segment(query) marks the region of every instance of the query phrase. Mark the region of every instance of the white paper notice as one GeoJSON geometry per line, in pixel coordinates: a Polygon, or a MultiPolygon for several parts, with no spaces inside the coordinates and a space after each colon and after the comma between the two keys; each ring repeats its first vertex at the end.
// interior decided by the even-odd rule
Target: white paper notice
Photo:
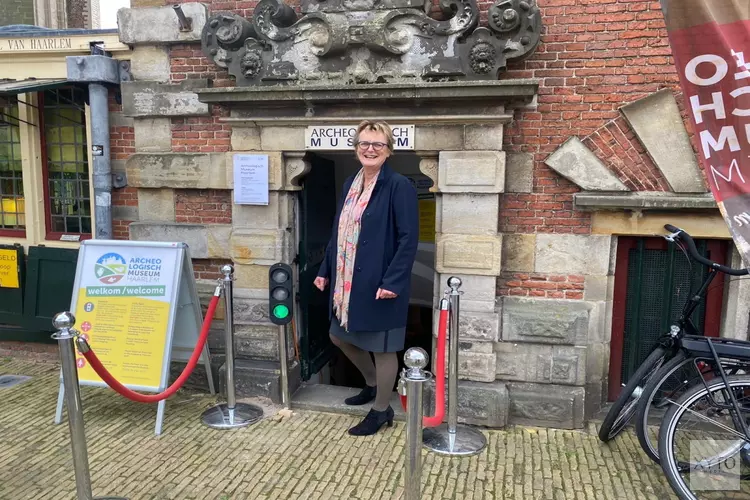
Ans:
{"type": "Polygon", "coordinates": [[[269,201],[269,159],[268,155],[256,155],[236,154],[233,156],[234,178],[234,204],[262,205],[268,205],[269,201]]]}

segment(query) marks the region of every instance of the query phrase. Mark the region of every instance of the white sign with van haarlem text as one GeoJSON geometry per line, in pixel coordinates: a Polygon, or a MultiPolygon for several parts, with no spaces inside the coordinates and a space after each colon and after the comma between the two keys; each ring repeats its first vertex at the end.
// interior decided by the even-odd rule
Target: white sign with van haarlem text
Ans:
{"type": "MultiPolygon", "coordinates": [[[[354,137],[356,133],[356,125],[352,126],[346,125],[332,125],[328,126],[308,126],[305,132],[305,146],[307,150],[352,150],[354,146],[354,137]]],[[[392,125],[392,129],[394,138],[394,150],[414,150],[415,125],[392,125]]]]}

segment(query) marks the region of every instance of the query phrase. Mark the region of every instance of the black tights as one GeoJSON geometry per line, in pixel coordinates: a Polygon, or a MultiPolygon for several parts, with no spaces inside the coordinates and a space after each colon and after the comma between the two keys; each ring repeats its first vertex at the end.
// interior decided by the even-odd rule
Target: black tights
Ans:
{"type": "Polygon", "coordinates": [[[369,352],[343,340],[334,335],[330,335],[331,340],[352,362],[362,374],[367,385],[372,387],[377,386],[377,393],[373,408],[377,411],[384,411],[389,405],[391,395],[398,372],[398,361],[397,352],[373,353],[375,360],[374,365],[369,352]]]}

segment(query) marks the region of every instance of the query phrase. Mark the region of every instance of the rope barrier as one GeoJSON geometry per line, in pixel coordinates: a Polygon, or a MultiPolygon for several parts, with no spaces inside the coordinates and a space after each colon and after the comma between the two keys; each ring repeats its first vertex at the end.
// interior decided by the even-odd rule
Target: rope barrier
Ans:
{"type": "Polygon", "coordinates": [[[130,390],[115,379],[103,365],[86,341],[81,336],[76,339],[79,350],[102,380],[109,386],[123,396],[136,402],[147,403],[159,402],[171,396],[178,391],[192,373],[200,358],[201,353],[206,342],[214,314],[218,304],[221,293],[220,285],[211,299],[196,346],[184,370],[171,386],[161,393],[152,395],[146,395],[130,390]]]}
{"type": "MultiPolygon", "coordinates": [[[[445,413],[445,355],[447,339],[448,309],[440,309],[438,328],[438,343],[437,354],[435,360],[435,369],[434,374],[436,381],[436,396],[435,415],[423,418],[423,427],[437,427],[442,423],[445,413]]],[[[405,412],[407,408],[407,397],[400,394],[400,399],[405,412]]]]}

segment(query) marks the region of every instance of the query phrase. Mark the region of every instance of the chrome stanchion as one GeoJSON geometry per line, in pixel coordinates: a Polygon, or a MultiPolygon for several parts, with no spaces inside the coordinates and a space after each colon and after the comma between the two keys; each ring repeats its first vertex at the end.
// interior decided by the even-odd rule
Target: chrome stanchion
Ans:
{"type": "Polygon", "coordinates": [[[477,430],[457,423],[458,352],[459,348],[459,299],[462,292],[458,290],[462,283],[459,277],[452,277],[448,279],[450,307],[449,336],[448,410],[448,420],[446,424],[424,430],[423,437],[425,447],[439,454],[448,455],[473,455],[482,451],[486,445],[486,437],[477,430]]]}
{"type": "MultiPolygon", "coordinates": [[[[76,333],[73,327],[75,323],[75,316],[69,312],[63,312],[56,315],[53,320],[53,325],[57,332],[53,334],[52,338],[58,341],[60,353],[65,399],[68,412],[68,420],[71,437],[71,444],[76,484],[76,500],[93,500],[84,424],[74,345],[76,333]]],[[[128,500],[121,497],[97,497],[97,500],[128,500]]]]}
{"type": "Polygon", "coordinates": [[[259,406],[243,403],[236,403],[235,397],[234,363],[234,336],[233,313],[233,267],[229,265],[223,265],[221,271],[224,275],[216,289],[215,296],[220,295],[222,288],[224,292],[226,360],[225,359],[226,376],[227,402],[219,404],[206,410],[202,415],[202,422],[209,427],[217,429],[227,429],[244,427],[259,421],[263,415],[263,411],[259,406]]]}
{"type": "Polygon", "coordinates": [[[290,400],[290,392],[288,378],[287,342],[286,333],[286,325],[282,326],[279,326],[279,345],[280,371],[281,397],[284,408],[291,409],[290,400]]]}
{"type": "Polygon", "coordinates": [[[428,362],[428,354],[421,348],[415,347],[407,350],[404,357],[406,368],[402,371],[399,386],[399,394],[407,396],[407,414],[405,458],[405,500],[421,500],[421,463],[423,408],[423,393],[424,383],[431,378],[432,374],[424,369],[428,362]]]}

